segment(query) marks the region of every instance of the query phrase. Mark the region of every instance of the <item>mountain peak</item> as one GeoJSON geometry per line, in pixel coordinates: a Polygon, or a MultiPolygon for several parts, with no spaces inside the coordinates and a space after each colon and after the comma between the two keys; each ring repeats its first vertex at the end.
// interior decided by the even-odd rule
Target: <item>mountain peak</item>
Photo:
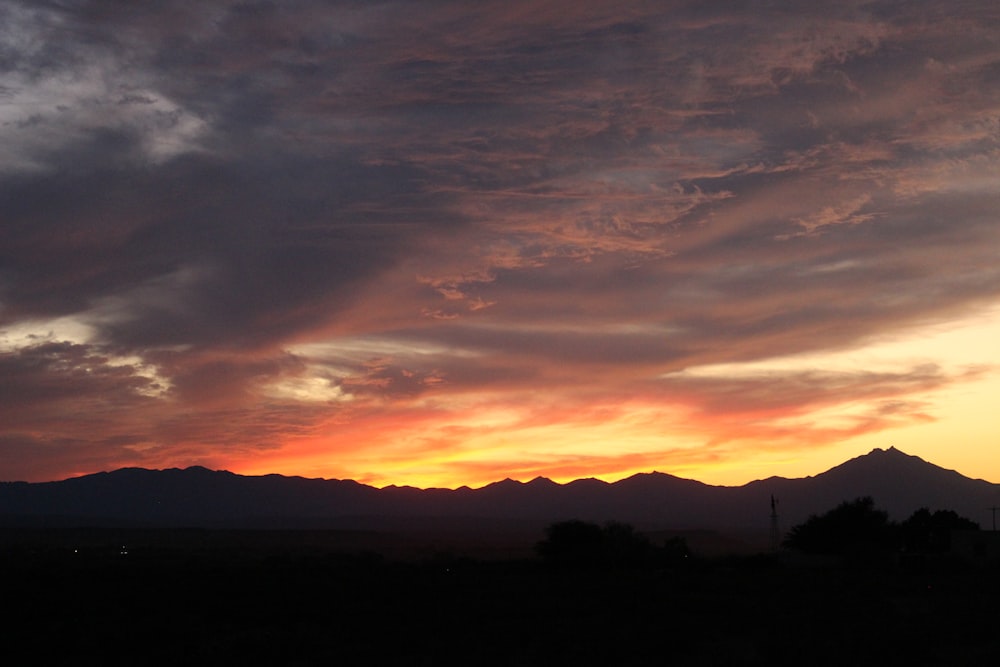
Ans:
{"type": "Polygon", "coordinates": [[[877,448],[873,448],[868,455],[879,455],[890,456],[890,455],[911,457],[911,455],[905,453],[891,445],[888,449],[877,448]]]}
{"type": "Polygon", "coordinates": [[[517,488],[523,486],[522,482],[513,479],[509,477],[507,477],[502,480],[490,483],[480,488],[485,489],[502,489],[517,488]]]}
{"type": "Polygon", "coordinates": [[[876,471],[887,474],[895,471],[933,468],[937,467],[916,456],[908,454],[890,445],[888,449],[874,448],[868,453],[848,460],[828,470],[825,474],[849,471],[867,470],[872,472],[876,471]]]}

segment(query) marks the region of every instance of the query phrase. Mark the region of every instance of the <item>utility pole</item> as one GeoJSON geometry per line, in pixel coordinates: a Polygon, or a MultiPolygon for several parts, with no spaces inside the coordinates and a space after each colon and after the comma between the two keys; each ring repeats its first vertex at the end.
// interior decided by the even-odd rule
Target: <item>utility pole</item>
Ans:
{"type": "Polygon", "coordinates": [[[771,494],[770,499],[771,508],[770,519],[771,547],[772,552],[778,552],[780,545],[780,534],[777,510],[777,499],[771,494]]]}
{"type": "Polygon", "coordinates": [[[996,532],[997,528],[996,527],[996,513],[1000,508],[1000,507],[995,506],[987,508],[987,509],[991,510],[992,516],[992,532],[996,532]]]}

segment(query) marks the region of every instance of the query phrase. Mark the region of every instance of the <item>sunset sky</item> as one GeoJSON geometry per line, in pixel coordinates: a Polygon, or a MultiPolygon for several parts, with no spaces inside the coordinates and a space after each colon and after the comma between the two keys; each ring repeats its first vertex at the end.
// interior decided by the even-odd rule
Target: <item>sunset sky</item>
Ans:
{"type": "Polygon", "coordinates": [[[0,480],[46,481],[122,467],[207,467],[247,474],[275,473],[427,487],[480,486],[502,478],[613,479],[655,470],[716,484],[812,475],[876,447],[894,447],[972,477],[1000,482],[1000,5],[993,0],[915,1],[402,2],[293,0],[250,2],[0,0],[0,480]]]}

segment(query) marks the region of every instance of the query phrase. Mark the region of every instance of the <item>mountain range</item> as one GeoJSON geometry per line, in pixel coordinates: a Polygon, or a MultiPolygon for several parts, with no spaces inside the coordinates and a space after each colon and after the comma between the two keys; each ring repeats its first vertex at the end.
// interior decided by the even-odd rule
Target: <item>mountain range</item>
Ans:
{"type": "Polygon", "coordinates": [[[812,477],[793,479],[773,477],[736,487],[715,486],[658,472],[638,474],[613,483],[588,478],[562,484],[540,477],[526,483],[507,479],[480,488],[436,489],[391,486],[379,489],[349,480],[310,479],[277,475],[247,476],[199,467],[159,470],[130,468],[45,483],[0,482],[0,520],[9,525],[120,525],[160,527],[379,529],[406,530],[427,526],[472,527],[537,524],[569,519],[627,522],[645,530],[705,530],[748,535],[768,534],[771,526],[771,498],[776,497],[778,520],[783,531],[844,501],[868,495],[896,521],[922,507],[953,510],[990,529],[990,508],[1000,504],[1000,485],[964,476],[891,448],[876,449],[812,477]]]}

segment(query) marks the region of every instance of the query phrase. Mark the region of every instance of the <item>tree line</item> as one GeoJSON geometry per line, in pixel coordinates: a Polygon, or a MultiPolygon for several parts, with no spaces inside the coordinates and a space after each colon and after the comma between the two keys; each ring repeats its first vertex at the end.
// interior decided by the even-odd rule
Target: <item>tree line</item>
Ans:
{"type": "MultiPolygon", "coordinates": [[[[887,512],[876,507],[872,497],[866,496],[843,502],[824,514],[812,515],[787,533],[782,543],[784,547],[806,553],[835,555],[861,551],[904,552],[922,554],[940,554],[949,551],[951,534],[956,530],[979,530],[979,525],[951,510],[919,509],[902,522],[891,521],[887,512]]],[[[545,539],[536,544],[535,551],[546,562],[557,566],[580,567],[608,566],[617,567],[657,566],[675,564],[688,558],[691,553],[684,539],[678,536],[656,546],[643,534],[627,523],[609,522],[603,525],[580,520],[569,520],[551,524],[546,528],[545,539]]]]}
{"type": "Polygon", "coordinates": [[[603,525],[579,520],[569,520],[550,524],[546,530],[546,538],[537,544],[535,550],[543,560],[554,565],[570,567],[591,567],[595,566],[634,567],[676,563],[688,558],[690,554],[686,541],[679,537],[668,539],[661,545],[654,545],[648,537],[637,531],[630,524],[612,521],[603,525]]]}
{"type": "Polygon", "coordinates": [[[804,522],[792,528],[782,542],[785,547],[812,554],[839,554],[855,550],[895,550],[926,554],[943,553],[949,550],[951,533],[956,530],[979,530],[979,524],[950,510],[939,510],[932,512],[927,508],[918,509],[903,522],[892,522],[885,511],[877,508],[872,497],[864,496],[840,504],[822,515],[812,515],[804,522]]]}

